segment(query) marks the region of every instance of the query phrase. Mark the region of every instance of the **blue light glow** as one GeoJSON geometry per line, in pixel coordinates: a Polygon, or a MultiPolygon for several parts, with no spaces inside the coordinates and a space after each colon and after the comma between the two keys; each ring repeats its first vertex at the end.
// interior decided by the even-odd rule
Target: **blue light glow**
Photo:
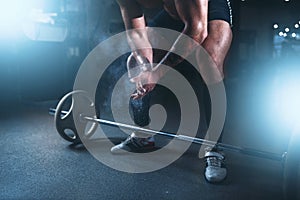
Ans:
{"type": "Polygon", "coordinates": [[[280,122],[286,125],[287,126],[294,126],[295,123],[299,120],[300,108],[300,79],[296,77],[295,76],[298,73],[292,74],[289,76],[285,76],[278,81],[278,82],[273,89],[273,95],[271,100],[273,109],[272,114],[278,118],[280,122]]]}
{"type": "Polygon", "coordinates": [[[0,37],[3,38],[15,38],[21,31],[23,22],[28,19],[29,14],[32,9],[37,7],[42,8],[44,2],[43,1],[31,0],[5,0],[7,1],[2,0],[1,2],[0,11],[0,31],[1,29],[0,37]]]}
{"type": "Polygon", "coordinates": [[[0,11],[0,21],[1,35],[10,35],[14,33],[19,29],[21,21],[22,21],[24,12],[22,10],[22,5],[24,2],[24,0],[22,4],[22,1],[18,0],[12,0],[8,1],[3,1],[1,2],[0,11]]]}

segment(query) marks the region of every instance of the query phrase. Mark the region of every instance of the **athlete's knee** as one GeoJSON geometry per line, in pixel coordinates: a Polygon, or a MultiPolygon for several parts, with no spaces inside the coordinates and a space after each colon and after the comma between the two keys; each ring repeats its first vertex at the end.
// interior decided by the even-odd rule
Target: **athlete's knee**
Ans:
{"type": "Polygon", "coordinates": [[[188,35],[194,39],[200,44],[202,44],[208,36],[207,25],[201,21],[199,21],[195,20],[197,21],[186,22],[185,24],[185,28],[184,32],[188,35]]]}

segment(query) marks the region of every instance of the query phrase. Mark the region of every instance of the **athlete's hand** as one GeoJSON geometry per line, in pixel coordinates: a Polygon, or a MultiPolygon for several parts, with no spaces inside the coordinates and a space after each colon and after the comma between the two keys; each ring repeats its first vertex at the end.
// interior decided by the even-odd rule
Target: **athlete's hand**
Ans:
{"type": "Polygon", "coordinates": [[[136,92],[131,95],[132,98],[135,99],[141,98],[150,92],[154,89],[156,85],[159,80],[159,75],[157,71],[144,71],[139,74],[139,75],[135,77],[130,79],[130,81],[135,83],[136,85],[136,92]]]}

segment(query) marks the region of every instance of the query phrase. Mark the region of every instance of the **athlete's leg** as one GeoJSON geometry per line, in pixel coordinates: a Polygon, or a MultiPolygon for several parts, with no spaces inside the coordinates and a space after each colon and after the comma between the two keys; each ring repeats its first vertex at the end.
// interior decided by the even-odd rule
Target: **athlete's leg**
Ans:
{"type": "Polygon", "coordinates": [[[224,61],[227,54],[229,50],[232,40],[232,31],[229,23],[223,20],[213,20],[209,22],[208,27],[208,35],[204,42],[202,44],[203,48],[207,51],[211,58],[222,75],[223,75],[223,71],[224,61]]]}
{"type": "MultiPolygon", "coordinates": [[[[208,66],[211,67],[215,67],[220,73],[223,78],[223,71],[224,61],[229,50],[231,44],[232,38],[232,33],[231,28],[229,23],[223,20],[213,20],[209,22],[208,29],[208,35],[203,44],[202,45],[203,47],[209,55],[212,61],[215,65],[208,66]]],[[[213,149],[208,149],[205,155],[206,163],[207,166],[205,171],[205,175],[206,179],[210,182],[220,182],[226,177],[227,171],[224,165],[224,161],[225,157],[215,148],[213,149]]],[[[205,107],[207,124],[209,125],[210,120],[211,116],[211,105],[210,96],[207,91],[207,95],[204,96],[205,107]]],[[[214,140],[218,139],[218,142],[221,142],[223,135],[223,131],[220,136],[221,137],[216,138],[217,133],[209,133],[208,138],[214,140]]],[[[202,59],[199,57],[197,57],[198,64],[200,68],[208,67],[203,65],[202,59]]],[[[214,82],[216,83],[211,84],[218,84],[218,82],[214,82]]],[[[208,86],[212,88],[212,85],[208,86]]]]}

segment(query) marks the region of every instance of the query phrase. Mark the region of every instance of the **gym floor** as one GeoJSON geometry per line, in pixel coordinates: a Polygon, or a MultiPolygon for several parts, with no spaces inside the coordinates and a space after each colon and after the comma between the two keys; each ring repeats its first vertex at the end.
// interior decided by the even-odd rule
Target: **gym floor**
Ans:
{"type": "MultiPolygon", "coordinates": [[[[56,102],[41,102],[39,103],[26,103],[16,107],[12,106],[8,111],[2,110],[0,118],[0,161],[1,165],[0,176],[0,199],[6,200],[13,199],[73,199],[105,199],[109,200],[116,199],[194,199],[209,200],[213,199],[234,200],[277,200],[282,199],[282,162],[247,156],[235,153],[226,152],[227,158],[228,176],[222,184],[208,184],[203,177],[204,161],[199,159],[197,155],[199,146],[194,145],[179,159],[167,167],[154,172],[142,174],[132,174],[118,171],[110,168],[97,160],[82,146],[75,146],[64,140],[57,134],[53,121],[53,117],[48,114],[49,107],[55,106],[56,102]]],[[[238,128],[234,129],[230,123],[226,128],[227,138],[233,138],[234,132],[238,132],[238,128]]]]}

